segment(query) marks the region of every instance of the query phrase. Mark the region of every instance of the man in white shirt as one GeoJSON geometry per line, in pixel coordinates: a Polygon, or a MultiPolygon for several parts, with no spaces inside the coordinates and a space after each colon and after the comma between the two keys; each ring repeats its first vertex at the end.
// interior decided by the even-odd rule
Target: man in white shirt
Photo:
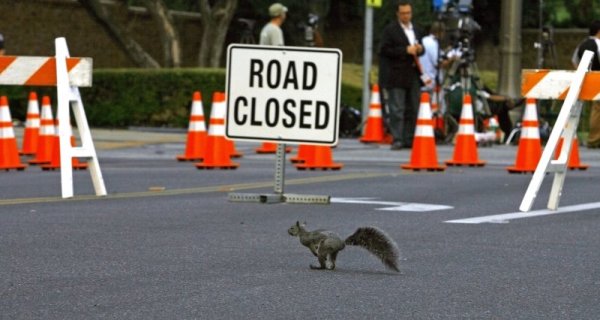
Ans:
{"type": "Polygon", "coordinates": [[[284,40],[283,33],[280,26],[284,23],[288,9],[280,3],[273,3],[269,8],[269,13],[271,20],[263,28],[260,33],[260,39],[259,44],[264,45],[269,45],[284,46],[284,40]]]}
{"type": "Polygon", "coordinates": [[[454,51],[449,52],[447,56],[440,57],[441,52],[439,45],[440,38],[443,38],[445,32],[443,23],[435,21],[430,28],[430,33],[421,40],[426,53],[418,58],[422,68],[422,73],[423,86],[420,90],[429,92],[432,98],[435,99],[441,112],[445,112],[445,105],[443,102],[443,90],[439,90],[444,78],[444,71],[451,63],[454,59],[458,58],[454,51]]]}

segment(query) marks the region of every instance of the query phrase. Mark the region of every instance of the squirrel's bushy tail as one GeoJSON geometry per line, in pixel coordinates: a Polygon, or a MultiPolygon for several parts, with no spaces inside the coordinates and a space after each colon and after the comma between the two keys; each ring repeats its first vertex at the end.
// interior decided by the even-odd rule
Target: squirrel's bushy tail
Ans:
{"type": "Polygon", "coordinates": [[[397,245],[394,240],[383,231],[376,227],[369,226],[371,227],[362,227],[356,230],[355,233],[350,236],[345,240],[345,244],[350,245],[355,245],[363,247],[376,256],[383,262],[386,267],[399,273],[398,258],[399,260],[399,250],[397,245]]]}

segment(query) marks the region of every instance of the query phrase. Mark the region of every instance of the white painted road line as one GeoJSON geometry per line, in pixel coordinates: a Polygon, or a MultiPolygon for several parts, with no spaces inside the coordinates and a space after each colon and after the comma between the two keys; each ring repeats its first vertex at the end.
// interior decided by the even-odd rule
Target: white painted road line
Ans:
{"type": "Polygon", "coordinates": [[[383,201],[373,200],[375,198],[331,198],[329,202],[334,203],[359,204],[368,204],[386,206],[388,207],[383,208],[378,208],[375,210],[396,211],[419,212],[424,212],[440,210],[444,210],[453,209],[453,207],[444,205],[428,204],[416,203],[383,201]]]}
{"type": "Polygon", "coordinates": [[[550,210],[546,209],[527,212],[517,212],[502,214],[469,218],[463,219],[445,221],[445,223],[470,224],[491,223],[507,223],[511,220],[549,215],[553,215],[571,212],[583,211],[595,209],[600,209],[600,202],[595,202],[593,203],[582,204],[563,207],[558,208],[558,210],[550,210]]]}

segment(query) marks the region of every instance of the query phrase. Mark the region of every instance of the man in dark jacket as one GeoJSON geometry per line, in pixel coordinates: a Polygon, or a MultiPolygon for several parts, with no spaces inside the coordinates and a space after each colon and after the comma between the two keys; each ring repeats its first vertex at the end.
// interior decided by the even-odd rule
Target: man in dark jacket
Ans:
{"type": "Polygon", "coordinates": [[[387,108],[389,130],[393,137],[392,150],[398,150],[404,147],[411,148],[414,134],[420,98],[420,70],[417,57],[424,54],[424,49],[420,42],[424,34],[412,25],[412,5],[406,1],[399,1],[396,7],[397,20],[386,26],[382,34],[380,50],[380,82],[387,108]]]}
{"type": "Polygon", "coordinates": [[[0,34],[0,55],[4,55],[5,52],[4,47],[4,38],[2,34],[0,34]]]}
{"type": "MultiPolygon", "coordinates": [[[[592,60],[591,67],[591,71],[600,71],[600,20],[595,20],[590,24],[589,33],[590,37],[582,42],[578,47],[577,56],[580,60],[584,52],[587,50],[594,52],[594,56],[592,60]]],[[[593,101],[591,105],[590,114],[590,128],[588,138],[588,148],[600,148],[600,101],[593,101]]]]}

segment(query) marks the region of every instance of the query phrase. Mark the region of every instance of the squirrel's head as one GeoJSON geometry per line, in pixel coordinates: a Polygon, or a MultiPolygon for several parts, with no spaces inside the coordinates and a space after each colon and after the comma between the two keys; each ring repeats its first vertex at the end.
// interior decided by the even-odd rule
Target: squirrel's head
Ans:
{"type": "Polygon", "coordinates": [[[288,229],[288,233],[292,236],[297,236],[299,235],[301,230],[304,230],[304,228],[306,224],[305,221],[302,225],[298,220],[295,224],[288,229]]]}

